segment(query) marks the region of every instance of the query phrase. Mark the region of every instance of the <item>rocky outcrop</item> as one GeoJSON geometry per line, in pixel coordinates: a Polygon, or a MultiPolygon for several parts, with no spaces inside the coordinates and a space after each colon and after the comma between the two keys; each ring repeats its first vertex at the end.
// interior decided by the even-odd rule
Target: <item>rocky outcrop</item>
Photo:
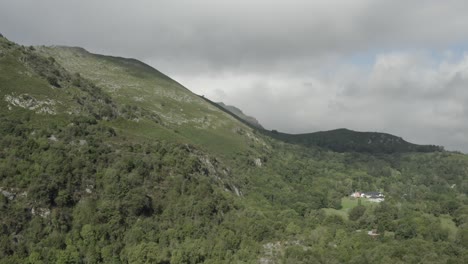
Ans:
{"type": "Polygon", "coordinates": [[[0,194],[2,194],[4,196],[9,200],[13,200],[18,197],[23,197],[27,196],[27,192],[25,191],[21,192],[19,189],[15,188],[8,188],[0,187],[0,194]]]}
{"type": "Polygon", "coordinates": [[[8,107],[11,111],[13,105],[14,106],[19,107],[34,111],[39,114],[48,114],[55,115],[56,113],[55,109],[56,101],[49,99],[43,100],[39,100],[27,94],[22,94],[17,96],[11,95],[6,95],[4,99],[9,103],[8,107]]]}

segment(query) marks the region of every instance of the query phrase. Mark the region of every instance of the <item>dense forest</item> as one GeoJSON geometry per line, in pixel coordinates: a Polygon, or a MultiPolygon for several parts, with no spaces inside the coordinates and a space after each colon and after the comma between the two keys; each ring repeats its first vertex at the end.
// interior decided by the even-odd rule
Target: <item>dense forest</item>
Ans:
{"type": "Polygon", "coordinates": [[[305,146],[317,146],[339,152],[355,152],[378,153],[388,153],[421,152],[431,152],[442,151],[445,149],[441,146],[429,145],[419,145],[410,143],[399,137],[385,133],[371,132],[358,132],[346,129],[334,129],[336,130],[325,131],[303,134],[292,134],[282,133],[275,130],[271,131],[266,130],[262,130],[262,132],[269,136],[289,143],[302,145],[305,146]]]}
{"type": "Polygon", "coordinates": [[[0,37],[0,226],[0,263],[325,263],[468,263],[468,159],[466,155],[435,148],[428,151],[339,151],[312,144],[291,144],[271,137],[246,125],[200,98],[165,76],[133,60],[93,55],[81,50],[69,48],[23,47],[0,37]],[[355,191],[384,193],[385,201],[379,203],[349,196],[355,191]],[[148,102],[140,94],[152,98],[148,102]]]}

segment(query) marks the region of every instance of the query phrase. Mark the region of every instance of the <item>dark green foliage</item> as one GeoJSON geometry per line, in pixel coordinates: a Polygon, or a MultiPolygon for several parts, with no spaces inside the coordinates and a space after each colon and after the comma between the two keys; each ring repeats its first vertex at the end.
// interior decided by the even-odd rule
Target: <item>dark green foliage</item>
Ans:
{"type": "Polygon", "coordinates": [[[351,209],[351,211],[349,213],[349,219],[353,221],[355,221],[359,219],[365,212],[366,211],[366,207],[361,205],[359,205],[351,209]]]}
{"type": "Polygon", "coordinates": [[[47,76],[46,78],[50,85],[52,85],[52,86],[60,88],[61,87],[58,81],[58,78],[55,76],[47,76]]]}
{"type": "Polygon", "coordinates": [[[297,144],[309,147],[312,146],[317,146],[333,150],[339,152],[348,152],[352,151],[356,152],[373,153],[394,153],[417,152],[430,152],[443,151],[443,148],[439,146],[427,145],[418,145],[407,142],[401,138],[389,134],[372,132],[358,132],[346,129],[338,129],[335,130],[305,134],[299,134],[295,135],[291,134],[281,133],[275,130],[271,131],[266,130],[262,130],[263,133],[277,139],[290,143],[297,144]]]}
{"type": "Polygon", "coordinates": [[[415,223],[406,221],[401,221],[401,223],[396,230],[395,234],[395,238],[400,239],[408,239],[413,238],[417,236],[417,227],[415,223]]]}
{"type": "MultiPolygon", "coordinates": [[[[211,255],[207,236],[214,236],[227,217],[232,217],[226,223],[236,226],[237,218],[230,213],[235,205],[224,191],[211,179],[212,175],[204,174],[207,170],[199,160],[198,151],[192,147],[161,142],[147,144],[144,152],[140,144],[131,144],[107,146],[101,141],[116,135],[109,135],[96,120],[88,117],[78,117],[73,120],[74,125],[46,132],[38,131],[33,135],[27,124],[16,124],[14,130],[8,125],[4,127],[0,143],[6,147],[1,153],[0,167],[12,167],[11,173],[3,171],[1,186],[22,182],[23,186],[14,184],[17,193],[27,191],[27,196],[10,201],[2,195],[1,209],[4,232],[3,259],[28,257],[29,253],[21,254],[20,244],[12,243],[15,234],[21,233],[23,238],[35,234],[36,241],[19,240],[35,247],[47,247],[56,249],[51,257],[40,251],[33,256],[45,262],[69,263],[86,258],[93,262],[108,259],[110,252],[129,252],[136,250],[150,254],[142,257],[156,260],[162,263],[179,260],[197,264],[211,255]],[[60,141],[45,141],[46,147],[40,147],[43,135],[54,134],[60,141]],[[139,224],[142,232],[138,233],[140,238],[129,238],[136,235],[134,231],[139,224]],[[77,138],[87,139],[87,145],[76,144],[77,138]],[[140,225],[140,221],[159,224],[140,225]],[[8,162],[15,158],[21,159],[15,162],[8,162]],[[5,135],[20,139],[15,141],[5,135]],[[121,244],[126,239],[129,244],[121,244]],[[147,252],[149,244],[152,251],[147,252]]],[[[256,216],[249,216],[251,226],[241,233],[256,233],[252,238],[261,242],[272,229],[252,219],[256,216]]],[[[235,252],[239,246],[238,242],[230,242],[225,245],[235,252]]],[[[12,120],[2,116],[2,124],[13,124],[12,120]]],[[[224,252],[218,257],[224,257],[227,248],[220,248],[217,254],[224,252]]],[[[125,254],[116,259],[123,261],[127,258],[125,254]]],[[[138,256],[128,255],[129,260],[138,256]]],[[[26,252],[34,249],[26,247],[26,252]]]]}
{"type": "Polygon", "coordinates": [[[161,118],[156,114],[152,112],[146,110],[138,106],[134,105],[123,105],[119,110],[119,115],[124,118],[131,120],[135,120],[141,118],[146,118],[153,121],[154,122],[158,123],[162,123],[161,118]]]}
{"type": "Polygon", "coordinates": [[[39,76],[44,77],[52,84],[51,82],[58,84],[59,79],[63,80],[65,81],[68,77],[64,69],[55,64],[55,59],[52,57],[46,58],[35,53],[34,50],[30,50],[25,53],[23,58],[26,62],[39,76]]]}

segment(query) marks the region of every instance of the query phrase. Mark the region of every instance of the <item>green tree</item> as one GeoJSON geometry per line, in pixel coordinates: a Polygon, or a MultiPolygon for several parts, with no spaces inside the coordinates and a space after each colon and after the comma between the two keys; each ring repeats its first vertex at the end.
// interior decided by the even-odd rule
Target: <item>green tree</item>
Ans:
{"type": "Polygon", "coordinates": [[[349,215],[349,219],[353,221],[355,221],[359,219],[365,212],[366,211],[366,207],[362,205],[358,205],[350,210],[349,215]]]}

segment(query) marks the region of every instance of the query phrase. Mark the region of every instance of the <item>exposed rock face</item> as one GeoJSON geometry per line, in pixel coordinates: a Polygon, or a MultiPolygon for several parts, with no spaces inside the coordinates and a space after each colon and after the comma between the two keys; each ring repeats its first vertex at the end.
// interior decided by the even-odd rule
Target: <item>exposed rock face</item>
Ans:
{"type": "Polygon", "coordinates": [[[93,193],[94,186],[92,185],[87,185],[85,191],[86,193],[91,194],[93,193]]]}
{"type": "Polygon", "coordinates": [[[279,263],[278,259],[279,259],[281,254],[282,246],[281,242],[277,241],[278,242],[271,242],[263,245],[264,255],[264,256],[259,259],[259,263],[264,264],[272,264],[279,263]]]}
{"type": "Polygon", "coordinates": [[[19,107],[34,111],[40,114],[50,114],[55,115],[56,113],[55,109],[56,101],[51,99],[47,99],[42,101],[35,98],[27,94],[22,94],[18,96],[10,95],[5,95],[5,101],[9,103],[9,110],[13,106],[19,107]]]}
{"type": "Polygon", "coordinates": [[[34,215],[38,215],[43,218],[44,218],[48,217],[51,213],[50,209],[46,208],[32,208],[31,210],[31,214],[34,215]]]}
{"type": "Polygon", "coordinates": [[[18,197],[25,197],[27,196],[27,192],[26,191],[20,192],[20,190],[16,188],[6,188],[0,187],[0,194],[1,194],[7,198],[9,200],[13,200],[18,197]]]}
{"type": "Polygon", "coordinates": [[[0,193],[5,196],[8,200],[13,200],[15,198],[16,194],[0,187],[0,193]]]}
{"type": "Polygon", "coordinates": [[[262,167],[262,162],[260,158],[258,158],[254,160],[254,162],[255,166],[260,167],[262,167]]]}

